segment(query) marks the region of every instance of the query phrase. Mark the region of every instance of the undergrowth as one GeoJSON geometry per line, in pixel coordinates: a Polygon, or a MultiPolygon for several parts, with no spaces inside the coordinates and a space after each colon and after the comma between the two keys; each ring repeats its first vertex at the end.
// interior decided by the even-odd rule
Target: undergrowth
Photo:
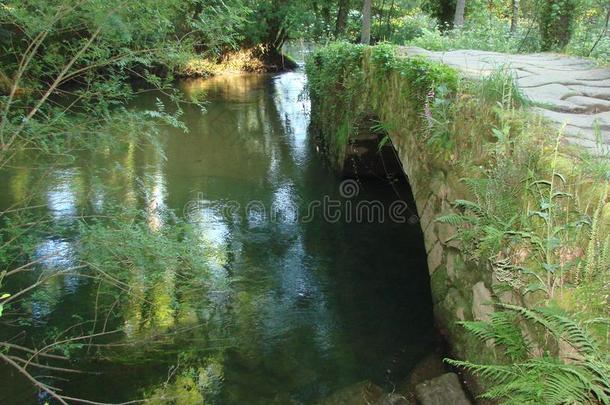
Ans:
{"type": "Polygon", "coordinates": [[[519,306],[503,305],[504,311],[494,313],[489,322],[461,322],[465,329],[484,342],[490,342],[495,346],[500,347],[510,360],[507,365],[487,364],[477,364],[466,361],[446,359],[449,364],[466,368],[485,379],[493,387],[480,396],[485,399],[498,400],[503,404],[522,404],[527,403],[554,404],[610,404],[610,357],[601,344],[590,332],[592,326],[603,321],[597,319],[586,322],[577,322],[560,310],[545,308],[530,310],[519,306]],[[538,327],[543,329],[549,346],[559,347],[560,355],[555,356],[537,346],[524,332],[524,323],[528,327],[538,327]]]}

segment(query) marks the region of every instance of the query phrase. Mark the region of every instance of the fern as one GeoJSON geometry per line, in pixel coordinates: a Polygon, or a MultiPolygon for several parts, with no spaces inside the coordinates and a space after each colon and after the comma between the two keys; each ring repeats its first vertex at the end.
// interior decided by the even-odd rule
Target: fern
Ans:
{"type": "Polygon", "coordinates": [[[454,201],[454,206],[459,209],[472,212],[476,215],[480,217],[482,217],[486,214],[484,210],[479,204],[466,200],[459,199],[454,201]]]}
{"type": "Polygon", "coordinates": [[[503,311],[505,312],[496,312],[492,314],[489,322],[477,321],[469,321],[461,322],[465,329],[483,341],[491,341],[497,344],[505,346],[505,352],[513,361],[525,359],[530,349],[528,342],[525,339],[516,322],[516,314],[511,312],[503,311]]]}
{"type": "Polygon", "coordinates": [[[436,219],[436,222],[443,223],[455,226],[460,225],[466,223],[475,223],[477,219],[473,217],[460,214],[446,214],[448,215],[441,216],[436,219]]]}
{"type": "Polygon", "coordinates": [[[608,266],[607,241],[602,246],[604,235],[600,234],[603,230],[602,218],[603,209],[608,193],[608,186],[606,185],[604,192],[600,198],[598,205],[593,216],[585,258],[579,269],[580,276],[590,281],[598,274],[604,274],[606,269],[604,267],[608,266]]]}
{"type": "Polygon", "coordinates": [[[489,364],[485,365],[464,361],[445,359],[449,364],[465,368],[490,382],[492,387],[480,396],[485,399],[498,400],[503,404],[599,404],[610,405],[610,358],[587,331],[586,327],[594,321],[580,323],[559,310],[546,308],[532,310],[514,305],[499,304],[505,311],[495,312],[489,322],[463,322],[462,325],[471,333],[483,341],[491,341],[495,345],[501,347],[513,363],[508,365],[489,364]],[[526,322],[541,325],[549,338],[554,339],[556,344],[564,342],[574,349],[574,354],[568,358],[546,353],[540,357],[534,357],[518,323],[519,318],[526,322]]]}

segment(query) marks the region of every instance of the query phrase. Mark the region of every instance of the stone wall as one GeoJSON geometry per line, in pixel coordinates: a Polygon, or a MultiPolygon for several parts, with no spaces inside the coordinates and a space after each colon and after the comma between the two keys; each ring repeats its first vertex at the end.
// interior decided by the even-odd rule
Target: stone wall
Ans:
{"type": "Polygon", "coordinates": [[[478,356],[481,351],[490,352],[488,347],[482,348],[481,343],[464,332],[456,322],[467,320],[487,320],[494,307],[488,303],[500,299],[494,293],[492,275],[485,263],[480,264],[470,262],[462,255],[458,243],[452,238],[457,230],[450,225],[436,222],[435,219],[452,211],[451,203],[457,199],[465,199],[469,198],[459,177],[455,174],[437,167],[434,163],[426,161],[416,145],[408,135],[395,132],[390,135],[412,189],[417,208],[426,249],[435,316],[439,327],[448,339],[456,355],[470,359],[490,359],[486,356],[478,356]]]}
{"type": "MultiPolygon", "coordinates": [[[[328,159],[341,175],[353,176],[353,160],[357,160],[376,151],[376,146],[367,145],[374,135],[366,131],[375,121],[387,124],[386,134],[391,140],[385,147],[395,148],[399,160],[411,186],[419,217],[426,249],[435,316],[439,329],[449,342],[453,354],[459,358],[485,362],[495,359],[498,355],[495,350],[464,331],[458,322],[465,320],[487,320],[494,309],[492,301],[519,302],[513,295],[494,291],[496,284],[487,263],[470,263],[461,252],[459,243],[452,238],[457,230],[450,225],[437,222],[435,218],[452,212],[452,202],[458,199],[472,199],[460,178],[465,174],[459,172],[455,164],[447,164],[445,158],[433,152],[422,138],[421,108],[415,105],[408,89],[410,85],[397,71],[381,75],[369,51],[364,53],[362,64],[365,79],[361,84],[361,94],[355,97],[361,104],[349,109],[344,116],[337,114],[335,99],[323,99],[312,93],[313,127],[318,128],[321,141],[327,144],[328,159]],[[353,128],[345,140],[344,135],[346,125],[353,128]],[[351,122],[333,121],[338,119],[345,119],[351,122]]],[[[335,97],[343,97],[339,91],[335,97]]]]}

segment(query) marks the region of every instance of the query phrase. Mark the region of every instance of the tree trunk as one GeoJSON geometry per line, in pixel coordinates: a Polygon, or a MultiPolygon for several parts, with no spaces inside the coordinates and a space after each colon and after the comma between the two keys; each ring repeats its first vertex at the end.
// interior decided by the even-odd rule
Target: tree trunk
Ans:
{"type": "Polygon", "coordinates": [[[512,17],[510,30],[513,34],[517,32],[519,16],[519,6],[520,0],[513,0],[512,7],[512,17]]]}
{"type": "Polygon", "coordinates": [[[350,0],[339,0],[337,16],[336,24],[335,29],[335,38],[341,38],[345,33],[346,26],[350,0]]]}
{"type": "Polygon", "coordinates": [[[362,14],[362,21],[361,44],[370,44],[371,28],[371,0],[364,0],[362,14]]]}
{"type": "Polygon", "coordinates": [[[454,19],[454,27],[459,28],[457,27],[462,27],[464,24],[464,16],[465,6],[466,0],[457,0],[457,2],[454,19]]]}

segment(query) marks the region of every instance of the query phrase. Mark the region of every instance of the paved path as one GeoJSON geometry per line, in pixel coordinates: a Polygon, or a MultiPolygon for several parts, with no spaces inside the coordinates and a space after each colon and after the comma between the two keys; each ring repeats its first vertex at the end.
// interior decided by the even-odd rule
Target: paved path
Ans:
{"type": "Polygon", "coordinates": [[[535,110],[554,123],[560,126],[566,124],[564,134],[568,142],[579,145],[598,155],[610,155],[610,68],[600,68],[590,61],[558,54],[528,54],[516,55],[474,50],[463,50],[444,52],[433,52],[414,47],[402,47],[401,52],[409,55],[420,54],[457,68],[467,76],[478,77],[488,74],[501,66],[507,66],[515,72],[520,87],[528,98],[536,104],[535,110]]]}

